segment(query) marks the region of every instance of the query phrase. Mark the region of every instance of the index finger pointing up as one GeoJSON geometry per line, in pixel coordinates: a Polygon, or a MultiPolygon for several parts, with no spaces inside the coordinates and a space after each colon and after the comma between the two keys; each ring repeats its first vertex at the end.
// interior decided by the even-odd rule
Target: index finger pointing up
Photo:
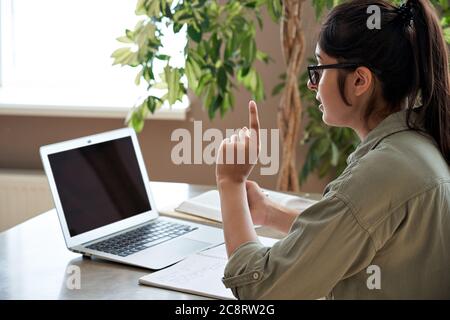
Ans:
{"type": "Polygon", "coordinates": [[[250,129],[254,129],[258,136],[259,134],[259,130],[260,126],[259,123],[258,112],[256,103],[253,100],[249,102],[249,123],[250,129]]]}
{"type": "Polygon", "coordinates": [[[250,145],[253,145],[257,148],[251,148],[250,157],[251,164],[256,162],[259,153],[260,147],[260,137],[259,139],[260,131],[260,127],[258,115],[257,106],[255,102],[250,100],[249,105],[249,111],[250,133],[250,141],[251,141],[250,145]]]}

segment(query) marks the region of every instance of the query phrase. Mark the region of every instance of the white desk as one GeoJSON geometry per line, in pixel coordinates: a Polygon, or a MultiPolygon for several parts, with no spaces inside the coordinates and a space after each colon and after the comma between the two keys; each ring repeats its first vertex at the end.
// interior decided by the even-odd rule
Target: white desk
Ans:
{"type": "MultiPolygon", "coordinates": [[[[149,270],[136,267],[128,266],[99,259],[85,259],[81,255],[70,252],[66,247],[55,210],[51,210],[25,222],[0,234],[0,299],[147,299],[205,299],[203,297],[139,285],[137,280],[142,276],[148,274],[149,270]],[[67,289],[67,268],[71,265],[80,266],[81,276],[81,289],[67,289]]],[[[177,203],[211,189],[214,187],[174,183],[154,182],[151,186],[158,209],[172,204],[177,203]]],[[[272,235],[262,230],[260,235],[272,235]]]]}

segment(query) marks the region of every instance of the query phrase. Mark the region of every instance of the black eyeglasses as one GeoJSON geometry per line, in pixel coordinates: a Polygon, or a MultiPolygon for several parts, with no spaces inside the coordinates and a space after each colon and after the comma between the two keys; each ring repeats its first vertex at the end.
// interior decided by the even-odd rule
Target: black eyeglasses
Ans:
{"type": "Polygon", "coordinates": [[[362,66],[360,64],[352,63],[339,63],[339,64],[317,65],[311,65],[307,67],[310,81],[312,85],[318,85],[324,69],[355,69],[360,66],[362,66]]]}

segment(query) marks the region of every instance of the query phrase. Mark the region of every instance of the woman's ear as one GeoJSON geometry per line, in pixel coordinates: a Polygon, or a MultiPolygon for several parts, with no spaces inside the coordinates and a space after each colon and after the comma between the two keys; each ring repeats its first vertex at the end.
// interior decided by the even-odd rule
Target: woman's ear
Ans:
{"type": "Polygon", "coordinates": [[[367,92],[368,92],[372,85],[373,80],[373,76],[371,71],[366,67],[361,66],[357,68],[354,73],[353,85],[355,89],[354,93],[356,96],[360,96],[367,92]]]}

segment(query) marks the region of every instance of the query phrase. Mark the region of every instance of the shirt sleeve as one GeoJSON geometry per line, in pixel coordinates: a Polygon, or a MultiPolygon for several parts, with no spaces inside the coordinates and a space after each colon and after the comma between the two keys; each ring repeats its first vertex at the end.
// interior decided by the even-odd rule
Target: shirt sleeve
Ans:
{"type": "Polygon", "coordinates": [[[336,195],[325,198],[308,208],[296,218],[287,236],[274,244],[272,248],[264,247],[260,242],[248,242],[242,245],[235,250],[227,263],[222,281],[226,287],[230,288],[235,296],[239,299],[315,299],[327,296],[339,281],[357,273],[369,265],[375,254],[375,248],[368,232],[361,227],[352,211],[352,207],[336,195]]]}

